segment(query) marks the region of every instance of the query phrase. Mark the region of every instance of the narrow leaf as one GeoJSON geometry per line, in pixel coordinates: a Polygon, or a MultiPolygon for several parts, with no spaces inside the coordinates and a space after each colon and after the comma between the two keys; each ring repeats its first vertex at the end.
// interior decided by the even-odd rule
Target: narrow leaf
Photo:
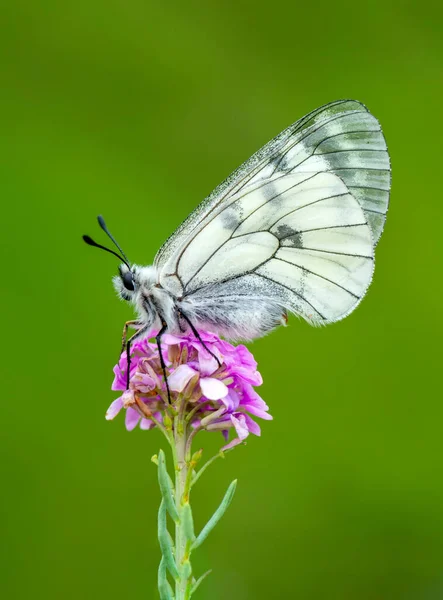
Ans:
{"type": "Polygon", "coordinates": [[[167,579],[166,569],[166,565],[164,557],[162,557],[159,567],[158,572],[158,589],[161,600],[174,600],[172,589],[167,579]]]}
{"type": "Polygon", "coordinates": [[[234,480],[230,485],[221,503],[213,515],[202,530],[192,545],[191,550],[195,549],[201,545],[223,516],[232,500],[237,484],[237,480],[234,480]]]}
{"type": "Polygon", "coordinates": [[[189,560],[187,560],[182,564],[181,571],[181,576],[182,580],[186,581],[187,580],[191,577],[192,573],[192,568],[189,560]]]}
{"type": "Polygon", "coordinates": [[[191,589],[190,596],[192,596],[205,578],[212,572],[212,569],[211,569],[206,572],[196,581],[191,589]]]}
{"type": "Polygon", "coordinates": [[[187,501],[183,506],[181,510],[181,519],[185,536],[188,541],[193,542],[195,539],[193,519],[192,510],[190,505],[187,501]]]}
{"type": "Polygon", "coordinates": [[[160,506],[158,516],[158,537],[160,546],[165,564],[171,574],[175,579],[179,578],[179,574],[174,557],[172,548],[171,537],[167,529],[166,518],[166,510],[165,501],[162,499],[160,506]]]}
{"type": "Polygon", "coordinates": [[[158,479],[161,492],[163,498],[165,503],[166,508],[174,521],[178,521],[179,517],[177,509],[174,500],[173,496],[172,483],[167,471],[166,466],[165,455],[162,449],[161,451],[160,449],[158,457],[158,479]]]}

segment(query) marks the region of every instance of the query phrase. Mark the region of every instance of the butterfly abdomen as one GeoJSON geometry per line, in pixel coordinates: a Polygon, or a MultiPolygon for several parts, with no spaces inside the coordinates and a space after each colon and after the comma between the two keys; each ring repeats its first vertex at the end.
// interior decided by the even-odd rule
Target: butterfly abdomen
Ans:
{"type": "Polygon", "coordinates": [[[233,296],[213,298],[209,297],[189,300],[185,299],[181,304],[182,309],[197,328],[214,332],[232,341],[245,340],[251,340],[269,333],[278,326],[286,324],[286,314],[284,308],[273,300],[261,297],[253,298],[239,294],[233,296]]]}

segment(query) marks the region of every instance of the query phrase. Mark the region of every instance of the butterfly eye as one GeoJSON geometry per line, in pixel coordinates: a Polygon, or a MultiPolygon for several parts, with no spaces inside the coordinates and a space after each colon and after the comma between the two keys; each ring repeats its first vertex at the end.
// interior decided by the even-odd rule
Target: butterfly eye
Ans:
{"type": "Polygon", "coordinates": [[[127,290],[134,291],[134,286],[133,275],[131,271],[126,271],[122,276],[122,280],[123,284],[127,290]]]}

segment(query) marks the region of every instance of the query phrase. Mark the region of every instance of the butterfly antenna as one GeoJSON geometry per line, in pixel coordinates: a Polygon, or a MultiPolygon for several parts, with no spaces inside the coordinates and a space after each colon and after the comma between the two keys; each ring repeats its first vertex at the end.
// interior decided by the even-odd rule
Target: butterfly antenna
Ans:
{"type": "Polygon", "coordinates": [[[82,238],[85,243],[91,246],[93,246],[104,250],[114,255],[115,256],[122,262],[131,270],[131,268],[127,260],[111,249],[99,244],[93,240],[90,236],[86,235],[83,235],[82,238]]]}
{"type": "Polygon", "coordinates": [[[129,267],[129,261],[126,256],[122,249],[108,229],[102,216],[100,214],[97,218],[99,224],[102,229],[108,236],[118,249],[119,250],[121,255],[124,259],[124,261],[129,267]]]}

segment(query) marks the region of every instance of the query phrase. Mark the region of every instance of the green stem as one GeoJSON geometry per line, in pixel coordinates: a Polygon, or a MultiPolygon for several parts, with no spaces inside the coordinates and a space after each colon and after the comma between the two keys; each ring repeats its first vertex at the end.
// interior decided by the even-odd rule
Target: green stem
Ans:
{"type": "Polygon", "coordinates": [[[196,428],[192,430],[187,440],[185,447],[185,458],[188,462],[191,458],[191,453],[192,443],[194,438],[202,429],[202,427],[196,427],[196,428]]]}
{"type": "Polygon", "coordinates": [[[186,418],[186,422],[189,423],[197,412],[200,410],[201,410],[201,404],[199,403],[197,403],[191,411],[187,414],[186,418]]]}
{"type": "Polygon", "coordinates": [[[190,600],[206,574],[196,581],[193,575],[190,559],[192,551],[200,546],[223,516],[233,497],[237,481],[232,482],[221,503],[197,537],[194,532],[194,524],[190,501],[191,488],[211,464],[218,458],[224,456],[224,452],[220,452],[205,463],[196,474],[195,469],[201,458],[202,449],[192,455],[192,442],[197,433],[219,417],[224,408],[204,418],[204,425],[193,429],[186,419],[185,399],[181,399],[179,410],[174,409],[174,420],[165,423],[162,430],[171,445],[174,464],[175,486],[168,472],[164,452],[160,449],[157,460],[159,481],[162,497],[159,513],[158,535],[162,556],[158,574],[158,587],[161,600],[190,600]],[[167,521],[170,517],[175,523],[175,541],[170,537],[167,521]],[[175,596],[169,582],[171,576],[175,581],[175,596]]]}
{"type": "Polygon", "coordinates": [[[176,457],[175,480],[175,499],[176,505],[180,518],[176,524],[175,535],[175,555],[176,563],[180,573],[180,577],[176,581],[176,589],[175,600],[187,600],[187,593],[188,584],[191,574],[186,572],[184,568],[184,563],[188,560],[189,547],[187,550],[187,541],[182,514],[182,508],[184,501],[188,500],[185,495],[189,467],[186,461],[186,455],[187,429],[183,417],[176,417],[175,422],[175,451],[176,457]]]}

